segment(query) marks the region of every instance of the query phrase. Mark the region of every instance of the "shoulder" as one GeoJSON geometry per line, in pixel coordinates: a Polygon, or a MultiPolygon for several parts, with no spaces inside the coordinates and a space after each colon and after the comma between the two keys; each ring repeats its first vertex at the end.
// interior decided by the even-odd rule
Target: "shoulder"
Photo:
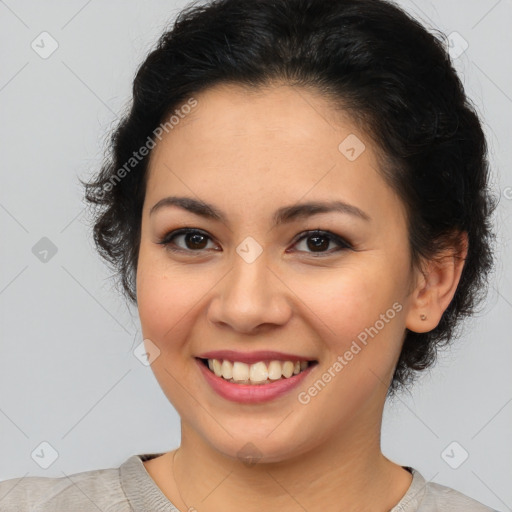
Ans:
{"type": "Polygon", "coordinates": [[[390,512],[494,512],[498,512],[476,500],[452,488],[433,482],[428,482],[415,468],[411,468],[413,475],[413,480],[409,489],[403,498],[390,512]]]}
{"type": "Polygon", "coordinates": [[[470,497],[452,488],[435,483],[429,483],[427,487],[426,503],[431,503],[436,506],[435,510],[443,510],[442,506],[447,510],[455,512],[456,511],[487,512],[498,512],[493,509],[470,497]]]}
{"type": "Polygon", "coordinates": [[[119,467],[81,472],[59,477],[50,477],[28,476],[6,480],[0,482],[0,511],[5,512],[23,512],[27,511],[41,512],[67,510],[79,511],[92,510],[101,510],[105,512],[131,512],[131,508],[121,486],[119,467]]]}

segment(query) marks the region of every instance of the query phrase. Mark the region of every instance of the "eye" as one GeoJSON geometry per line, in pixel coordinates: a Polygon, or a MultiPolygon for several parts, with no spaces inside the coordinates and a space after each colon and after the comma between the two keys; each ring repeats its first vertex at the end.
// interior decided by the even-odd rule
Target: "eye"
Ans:
{"type": "MultiPolygon", "coordinates": [[[[317,229],[301,233],[294,239],[293,246],[296,246],[306,240],[305,246],[307,250],[299,250],[299,252],[309,252],[317,256],[329,255],[335,252],[348,249],[352,249],[352,246],[341,237],[330,232],[317,229]],[[326,250],[333,242],[338,247],[333,250],[326,250]]],[[[173,252],[190,252],[200,253],[207,248],[208,241],[212,241],[211,237],[201,230],[190,228],[184,228],[170,232],[162,239],[157,242],[173,252]],[[177,244],[176,241],[181,239],[184,246],[177,244]]],[[[219,250],[214,247],[213,250],[219,250]]]]}
{"type": "Polygon", "coordinates": [[[199,252],[206,248],[208,240],[211,240],[211,237],[201,230],[188,228],[183,228],[169,233],[162,239],[158,243],[170,250],[176,252],[199,252]],[[177,245],[175,241],[178,240],[182,238],[185,247],[177,245]]]}
{"type": "Polygon", "coordinates": [[[329,255],[335,252],[348,249],[352,249],[351,245],[339,236],[327,231],[318,230],[308,231],[300,234],[298,240],[297,238],[293,246],[297,246],[305,240],[305,247],[310,251],[319,255],[329,255]],[[327,251],[327,249],[332,242],[339,247],[333,250],[327,251]]]}

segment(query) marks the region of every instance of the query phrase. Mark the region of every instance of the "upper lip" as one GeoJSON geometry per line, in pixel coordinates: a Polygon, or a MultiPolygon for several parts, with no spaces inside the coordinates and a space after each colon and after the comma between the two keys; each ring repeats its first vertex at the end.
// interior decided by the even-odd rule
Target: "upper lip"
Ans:
{"type": "Polygon", "coordinates": [[[261,351],[245,352],[241,352],[233,350],[218,350],[205,352],[197,356],[198,358],[205,359],[213,359],[243,362],[247,364],[252,364],[261,361],[269,360],[296,361],[314,361],[314,359],[294,354],[280,352],[267,350],[261,351]]]}

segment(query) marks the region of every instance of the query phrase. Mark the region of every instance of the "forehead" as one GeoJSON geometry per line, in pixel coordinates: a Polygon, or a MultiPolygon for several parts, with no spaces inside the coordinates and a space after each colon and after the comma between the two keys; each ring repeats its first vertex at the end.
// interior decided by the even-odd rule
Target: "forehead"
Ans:
{"type": "MultiPolygon", "coordinates": [[[[353,131],[355,127],[346,112],[335,103],[311,88],[298,87],[277,83],[256,88],[233,84],[220,84],[209,88],[193,96],[197,104],[189,113],[182,115],[172,132],[179,132],[184,137],[192,134],[196,142],[221,141],[220,138],[233,138],[231,142],[261,135],[266,137],[266,142],[276,141],[284,146],[307,143],[311,146],[318,143],[318,134],[327,131],[332,132],[347,129],[353,131]]],[[[255,138],[254,142],[265,142],[255,138]]]]}
{"type": "Polygon", "coordinates": [[[256,89],[249,89],[230,84],[223,84],[204,91],[194,97],[198,104],[166,134],[153,150],[149,167],[147,194],[158,200],[164,191],[171,192],[179,191],[205,198],[211,198],[214,192],[224,204],[231,197],[231,203],[249,207],[252,200],[262,203],[281,201],[293,202],[306,195],[308,200],[323,199],[349,198],[363,207],[383,207],[386,202],[398,200],[380,176],[375,146],[369,136],[342,111],[326,98],[309,90],[280,85],[256,89]]]}

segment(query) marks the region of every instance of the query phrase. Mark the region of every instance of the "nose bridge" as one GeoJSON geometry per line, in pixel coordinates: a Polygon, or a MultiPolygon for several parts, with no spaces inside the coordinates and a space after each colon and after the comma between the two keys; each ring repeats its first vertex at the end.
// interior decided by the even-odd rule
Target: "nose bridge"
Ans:
{"type": "Polygon", "coordinates": [[[258,302],[263,300],[265,295],[271,292],[270,287],[273,286],[269,282],[269,276],[268,261],[266,255],[262,254],[252,261],[244,259],[244,257],[238,254],[233,257],[233,267],[229,280],[229,285],[226,292],[236,298],[256,304],[258,302]]]}
{"type": "Polygon", "coordinates": [[[262,324],[282,324],[288,320],[291,312],[283,286],[270,269],[270,263],[264,250],[256,257],[250,246],[241,243],[233,257],[232,269],[223,280],[218,294],[210,307],[209,317],[211,321],[228,324],[236,330],[245,331],[250,331],[262,324]],[[243,251],[249,247],[249,251],[243,251]]]}

